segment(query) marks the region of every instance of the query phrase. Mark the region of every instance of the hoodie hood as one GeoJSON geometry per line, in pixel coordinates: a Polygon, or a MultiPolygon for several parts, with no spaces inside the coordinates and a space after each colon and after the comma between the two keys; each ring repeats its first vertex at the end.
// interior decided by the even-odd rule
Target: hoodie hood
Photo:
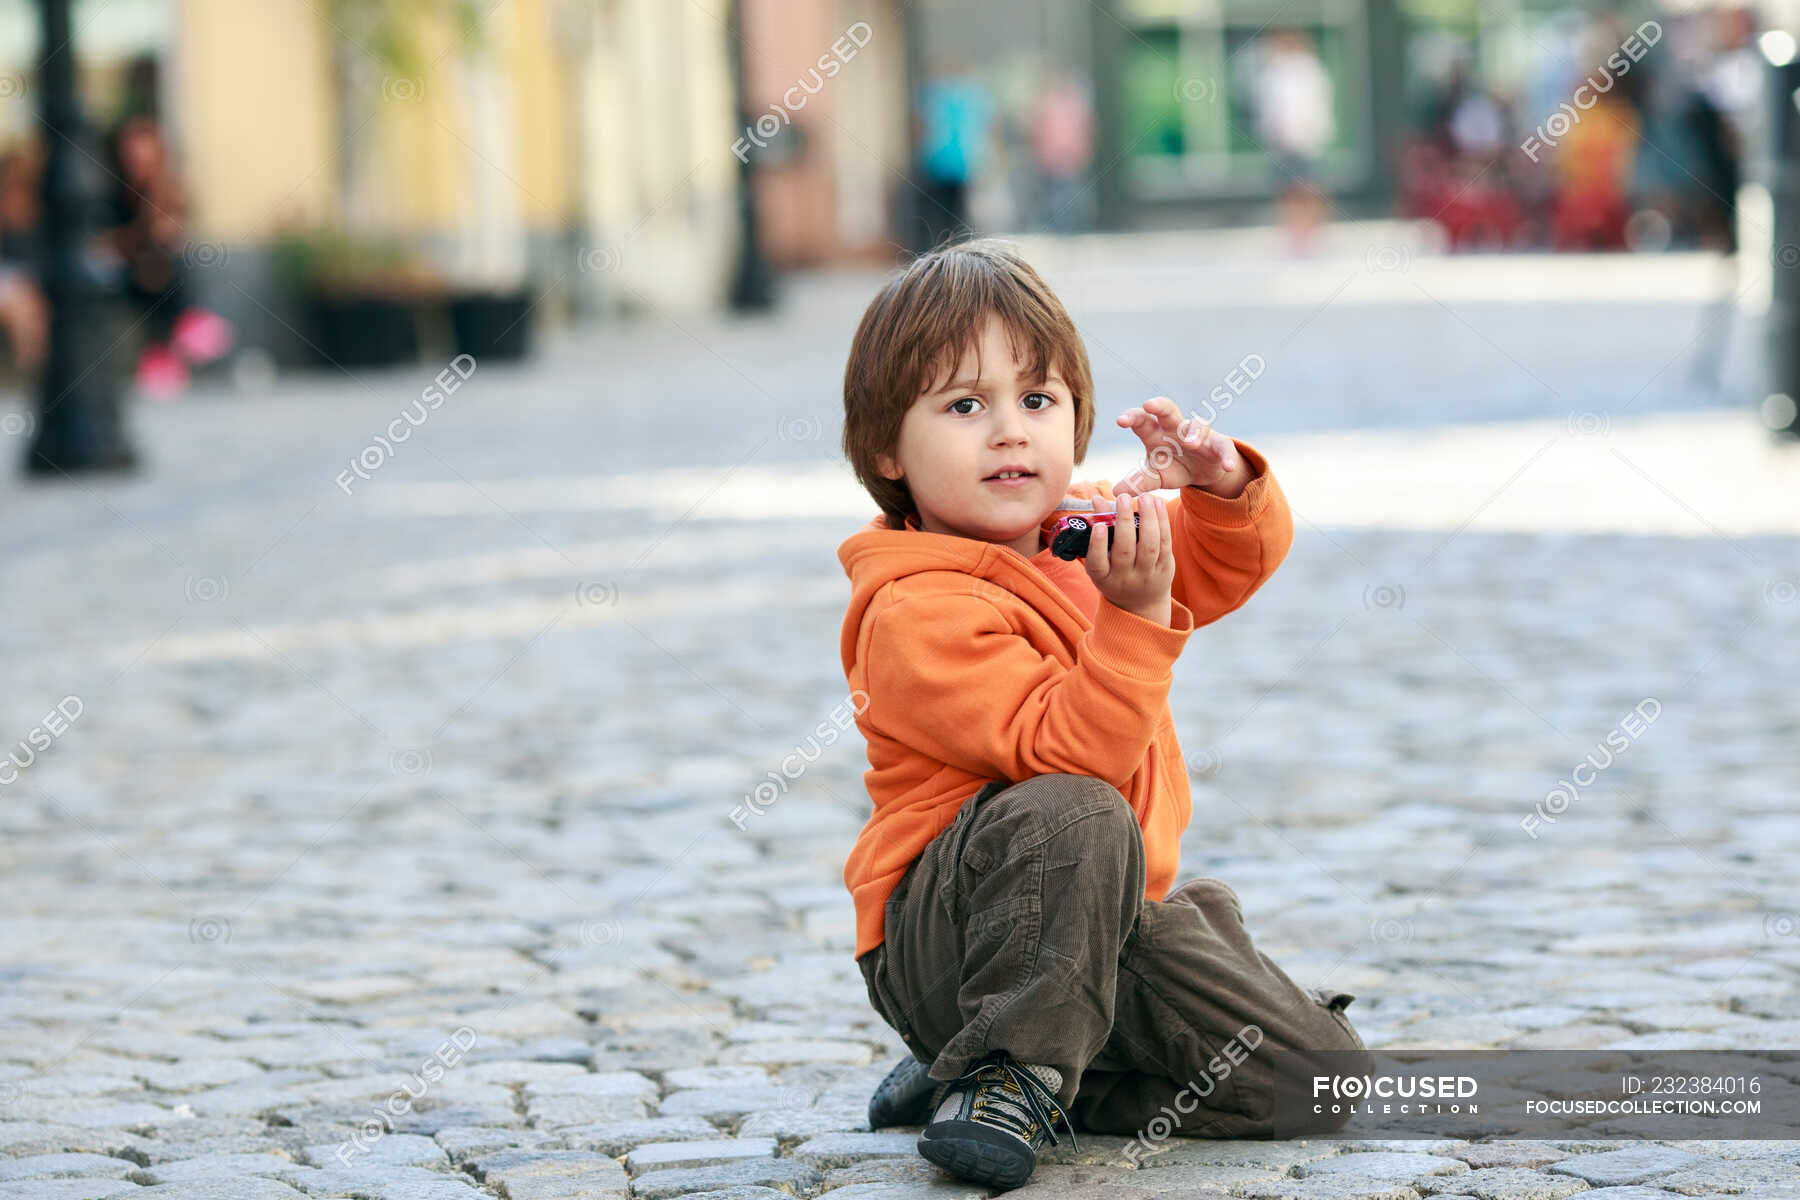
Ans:
{"type": "MultiPolygon", "coordinates": [[[[1064,513],[1053,510],[1040,525],[1040,550],[1029,559],[1009,547],[974,538],[924,531],[918,527],[916,514],[908,517],[905,530],[889,529],[885,516],[878,514],[839,546],[838,557],[853,587],[841,637],[841,651],[846,672],[854,663],[858,634],[869,605],[885,585],[914,574],[944,571],[958,572],[989,581],[1048,616],[1053,613],[1084,629],[1090,626],[1099,597],[1082,562],[1055,558],[1046,545],[1051,531],[1064,513]]],[[[1064,499],[1087,500],[1113,498],[1109,481],[1071,482],[1064,499]]]]}

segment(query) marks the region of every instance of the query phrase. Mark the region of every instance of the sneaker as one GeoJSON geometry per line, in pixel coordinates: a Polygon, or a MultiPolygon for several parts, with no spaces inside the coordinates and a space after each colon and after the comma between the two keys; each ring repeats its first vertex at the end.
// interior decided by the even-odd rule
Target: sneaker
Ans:
{"type": "Polygon", "coordinates": [[[868,1117],[870,1130],[893,1126],[923,1125],[929,1120],[932,1109],[930,1102],[938,1083],[929,1076],[928,1067],[910,1055],[898,1062],[872,1094],[869,1105],[868,1117]]]}
{"type": "Polygon", "coordinates": [[[957,1079],[940,1084],[933,1098],[931,1120],[917,1141],[920,1155],[967,1181],[1005,1189],[1023,1185],[1035,1169],[1037,1151],[1048,1144],[1060,1144],[1053,1127],[1061,1121],[1074,1141],[1074,1131],[1055,1094],[1062,1081],[1061,1073],[1051,1066],[1016,1063],[1005,1050],[993,1052],[957,1079]]]}
{"type": "Polygon", "coordinates": [[[153,344],[145,348],[141,354],[135,372],[135,383],[143,392],[158,400],[169,400],[180,394],[188,386],[189,374],[184,363],[166,344],[153,344]]]}
{"type": "Polygon", "coordinates": [[[229,351],[234,341],[234,331],[230,322],[211,311],[199,308],[191,308],[182,312],[174,323],[172,339],[175,348],[186,361],[192,364],[201,365],[215,361],[229,351]]]}

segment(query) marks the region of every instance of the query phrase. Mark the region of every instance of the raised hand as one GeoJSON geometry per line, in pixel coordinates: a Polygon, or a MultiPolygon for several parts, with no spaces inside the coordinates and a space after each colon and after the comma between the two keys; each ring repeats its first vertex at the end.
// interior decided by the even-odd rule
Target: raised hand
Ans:
{"type": "Polygon", "coordinates": [[[1181,411],[1168,397],[1155,397],[1119,415],[1116,423],[1135,432],[1147,449],[1146,464],[1113,487],[1115,496],[1147,493],[1155,490],[1192,485],[1206,487],[1225,479],[1241,468],[1243,462],[1231,438],[1210,428],[1210,423],[1196,416],[1183,418],[1181,411]]]}

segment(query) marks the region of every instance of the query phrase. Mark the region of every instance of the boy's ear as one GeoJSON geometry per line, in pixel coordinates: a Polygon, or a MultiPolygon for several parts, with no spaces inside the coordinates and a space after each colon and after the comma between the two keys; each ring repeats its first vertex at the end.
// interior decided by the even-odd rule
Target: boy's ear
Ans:
{"type": "Polygon", "coordinates": [[[900,480],[903,475],[894,460],[889,454],[877,454],[876,461],[879,473],[885,478],[892,480],[900,480]]]}

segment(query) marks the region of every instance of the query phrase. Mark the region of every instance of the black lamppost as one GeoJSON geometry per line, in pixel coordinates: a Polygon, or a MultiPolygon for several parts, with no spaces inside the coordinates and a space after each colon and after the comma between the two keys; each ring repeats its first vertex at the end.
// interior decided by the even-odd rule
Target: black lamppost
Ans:
{"type": "Polygon", "coordinates": [[[1794,38],[1765,36],[1764,51],[1768,58],[1768,96],[1767,179],[1773,204],[1772,259],[1772,292],[1765,333],[1768,387],[1762,406],[1763,419],[1774,432],[1800,436],[1800,57],[1796,57],[1794,38]]]}
{"type": "Polygon", "coordinates": [[[41,220],[44,241],[43,284],[51,312],[48,353],[39,384],[37,425],[23,464],[28,475],[42,477],[93,471],[133,470],[139,461],[123,426],[121,398],[124,385],[122,325],[115,287],[87,250],[96,230],[102,227],[107,194],[101,153],[81,111],[76,89],[75,48],[71,43],[70,0],[40,0],[42,43],[38,77],[48,154],[43,178],[41,220]]]}
{"type": "MultiPolygon", "coordinates": [[[[754,169],[750,163],[751,153],[747,150],[739,156],[738,181],[738,255],[730,292],[730,307],[740,311],[765,310],[773,306],[775,299],[773,273],[762,251],[754,188],[754,169]]],[[[747,98],[748,62],[741,0],[732,0],[728,12],[728,27],[731,46],[734,107],[739,125],[748,129],[749,119],[747,98]]]]}

